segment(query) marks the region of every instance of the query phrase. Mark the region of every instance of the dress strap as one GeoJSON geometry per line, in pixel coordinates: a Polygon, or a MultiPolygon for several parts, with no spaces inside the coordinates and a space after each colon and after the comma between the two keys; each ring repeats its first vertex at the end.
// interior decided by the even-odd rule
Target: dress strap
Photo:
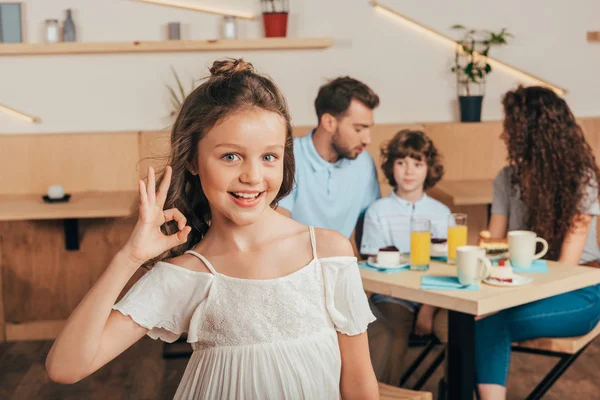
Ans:
{"type": "Polygon", "coordinates": [[[313,258],[315,259],[319,258],[317,256],[316,244],[316,241],[314,232],[314,228],[313,226],[309,226],[309,230],[310,234],[311,244],[313,252],[313,258]]]}
{"type": "Polygon", "coordinates": [[[196,252],[192,250],[188,250],[184,252],[187,253],[197,257],[198,258],[203,262],[210,271],[213,274],[217,274],[211,263],[203,256],[197,252],[196,252]]]}

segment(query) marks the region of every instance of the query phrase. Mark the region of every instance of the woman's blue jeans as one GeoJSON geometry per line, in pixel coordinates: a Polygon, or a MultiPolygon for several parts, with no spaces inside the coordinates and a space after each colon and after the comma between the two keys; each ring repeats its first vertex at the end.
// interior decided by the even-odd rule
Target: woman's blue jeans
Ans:
{"type": "Polygon", "coordinates": [[[567,337],[584,335],[593,329],[600,319],[600,285],[596,285],[502,311],[476,322],[475,333],[476,379],[478,384],[496,384],[506,386],[506,382],[510,365],[511,347],[511,342],[522,341],[542,337],[567,337]]]}

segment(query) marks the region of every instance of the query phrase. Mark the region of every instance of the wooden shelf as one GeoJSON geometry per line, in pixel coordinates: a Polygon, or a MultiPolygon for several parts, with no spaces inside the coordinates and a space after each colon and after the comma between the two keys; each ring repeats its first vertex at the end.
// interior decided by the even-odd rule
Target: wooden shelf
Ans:
{"type": "Polygon", "coordinates": [[[331,47],[334,42],[333,38],[266,38],[262,39],[234,40],[189,40],[155,41],[113,42],[65,42],[50,44],[34,43],[0,44],[0,56],[39,55],[73,54],[130,53],[176,52],[239,50],[280,50],[321,49],[331,47]]]}
{"type": "Polygon", "coordinates": [[[130,215],[137,193],[133,191],[125,191],[121,192],[97,192],[73,193],[69,201],[65,203],[48,203],[44,202],[41,195],[0,195],[0,221],[23,220],[73,219],[86,218],[99,218],[122,217],[130,215]]]}
{"type": "Polygon", "coordinates": [[[600,41],[600,31],[590,31],[592,32],[587,32],[587,40],[590,41],[600,41]]]}

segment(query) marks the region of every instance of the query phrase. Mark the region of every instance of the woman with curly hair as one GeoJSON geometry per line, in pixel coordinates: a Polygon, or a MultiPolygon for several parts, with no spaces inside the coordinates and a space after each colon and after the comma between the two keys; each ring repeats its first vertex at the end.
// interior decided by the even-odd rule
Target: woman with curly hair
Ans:
{"type": "MultiPolygon", "coordinates": [[[[368,209],[365,215],[363,234],[361,245],[361,254],[377,255],[379,249],[393,245],[401,252],[408,252],[410,248],[410,217],[417,215],[431,220],[434,234],[441,238],[447,237],[447,222],[450,211],[445,205],[427,196],[425,191],[430,189],[442,178],[444,171],[438,152],[431,139],[421,131],[403,130],[396,134],[382,150],[382,169],[394,191],[387,197],[375,201],[368,209]]],[[[436,314],[436,309],[428,305],[422,305],[396,298],[375,294],[370,298],[378,320],[368,328],[369,342],[372,362],[379,381],[398,386],[403,370],[403,359],[408,347],[408,340],[413,327],[414,314],[417,314],[414,330],[417,335],[431,334],[432,330],[446,338],[447,313],[436,314]]]]}
{"type": "MultiPolygon", "coordinates": [[[[500,137],[507,147],[509,165],[500,172],[494,182],[494,195],[489,230],[493,238],[504,238],[510,230],[532,230],[549,242],[548,258],[566,264],[597,264],[600,254],[596,236],[596,221],[600,211],[598,200],[598,185],[600,174],[592,151],[566,102],[550,90],[542,87],[520,87],[504,95],[503,104],[505,113],[504,130],[500,137]]],[[[585,335],[600,321],[600,287],[596,285],[502,311],[478,321],[476,327],[476,374],[482,399],[504,399],[506,395],[506,382],[510,361],[511,343],[541,337],[567,337],[585,335]]]]}

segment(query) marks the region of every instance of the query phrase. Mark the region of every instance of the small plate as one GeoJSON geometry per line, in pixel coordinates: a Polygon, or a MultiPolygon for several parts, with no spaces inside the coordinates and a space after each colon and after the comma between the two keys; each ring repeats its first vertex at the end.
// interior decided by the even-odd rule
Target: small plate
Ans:
{"type": "Polygon", "coordinates": [[[381,265],[376,262],[377,258],[376,256],[369,256],[367,262],[370,266],[381,269],[400,269],[409,266],[409,260],[403,255],[401,255],[401,264],[393,266],[385,266],[381,265]]]}
{"type": "Polygon", "coordinates": [[[484,283],[495,286],[502,286],[509,287],[520,286],[528,284],[534,280],[530,277],[526,277],[519,275],[513,273],[512,280],[513,278],[513,282],[502,282],[488,278],[483,281],[484,283]]]}
{"type": "Polygon", "coordinates": [[[448,255],[447,249],[446,251],[438,252],[431,250],[430,252],[430,256],[433,257],[440,258],[449,256],[448,255]]]}

